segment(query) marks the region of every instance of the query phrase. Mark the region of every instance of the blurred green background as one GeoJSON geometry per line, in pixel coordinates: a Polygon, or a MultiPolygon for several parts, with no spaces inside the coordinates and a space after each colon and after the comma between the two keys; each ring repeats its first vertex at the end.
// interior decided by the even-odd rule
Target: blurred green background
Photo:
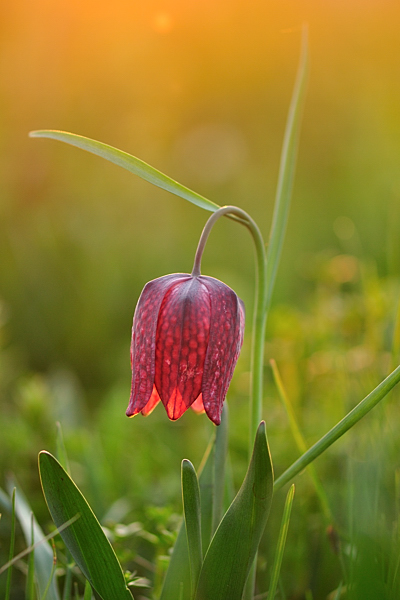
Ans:
{"type": "MultiPolygon", "coordinates": [[[[63,129],[98,139],[135,155],[221,205],[234,203],[251,213],[268,239],[283,133],[299,55],[301,25],[309,24],[311,64],[290,219],[268,329],[266,360],[275,357],[310,444],[316,440],[399,363],[394,332],[399,291],[400,156],[400,6],[397,0],[293,0],[217,0],[78,1],[17,0],[0,5],[0,486],[10,470],[17,475],[40,517],[48,519],[39,488],[35,456],[40,449],[55,450],[55,420],[61,421],[73,464],[73,474],[101,516],[115,499],[129,496],[132,509],[143,513],[146,501],[179,511],[179,462],[185,455],[198,465],[213,426],[189,412],[177,423],[169,423],[161,407],[148,419],[125,419],[130,386],[129,344],[133,310],[145,282],[171,272],[190,272],[198,237],[208,215],[198,208],[153,187],[103,160],[54,141],[28,139],[29,130],[46,128],[63,129]]],[[[247,233],[226,219],[214,228],[203,259],[203,273],[222,279],[244,299],[247,311],[247,337],[231,388],[232,460],[234,478],[240,482],[246,464],[248,371],[254,273],[252,245],[247,233]]],[[[323,535],[312,491],[305,482],[297,520],[299,540],[292,548],[292,588],[333,589],[338,574],[319,563],[323,535]]],[[[398,456],[394,427],[399,411],[394,401],[373,425],[360,425],[357,440],[341,446],[322,469],[340,518],[346,521],[347,498],[338,486],[348,455],[364,462],[373,448],[388,449],[384,459],[398,456]]],[[[267,365],[265,413],[278,474],[297,456],[267,365]]],[[[394,486],[393,464],[387,473],[389,490],[394,486]]]]}

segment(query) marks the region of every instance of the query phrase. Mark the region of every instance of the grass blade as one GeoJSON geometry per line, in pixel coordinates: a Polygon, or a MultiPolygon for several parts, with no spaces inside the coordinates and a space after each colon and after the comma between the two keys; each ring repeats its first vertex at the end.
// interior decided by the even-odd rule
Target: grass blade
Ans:
{"type": "Polygon", "coordinates": [[[277,190],[267,255],[267,265],[266,274],[267,294],[265,310],[268,314],[284,239],[289,212],[297,152],[303,104],[306,86],[308,69],[308,33],[307,26],[303,26],[300,60],[288,115],[285,131],[279,171],[277,190]]]}
{"type": "MultiPolygon", "coordinates": [[[[223,409],[221,423],[216,432],[213,467],[213,491],[212,514],[212,536],[217,528],[223,515],[223,511],[225,488],[225,468],[228,446],[228,406],[225,402],[223,409]]],[[[205,551],[208,547],[208,543],[204,549],[205,551]]]]}
{"type": "Polygon", "coordinates": [[[350,429],[385,397],[400,380],[400,365],[368,395],[351,411],[336,425],[296,461],[275,481],[274,488],[276,490],[280,489],[296,475],[302,471],[345,433],[350,429]]]}
{"type": "Polygon", "coordinates": [[[143,161],[127,153],[116,148],[98,141],[82,136],[63,131],[51,130],[40,130],[29,133],[30,137],[40,137],[49,138],[64,142],[99,156],[127,170],[154,185],[186,200],[210,212],[215,212],[219,207],[218,205],[174,180],[143,161]]]}
{"type": "MultiPolygon", "coordinates": [[[[300,453],[305,453],[308,449],[303,435],[298,424],[292,405],[287,395],[277,366],[275,360],[271,359],[270,363],[273,373],[274,380],[281,400],[287,413],[292,434],[300,453]]],[[[313,483],[316,493],[319,498],[325,517],[329,522],[333,522],[333,517],[326,494],[318,475],[314,465],[310,464],[307,468],[313,483]]]]}
{"type": "MultiPolygon", "coordinates": [[[[42,530],[34,517],[27,501],[21,491],[17,487],[16,494],[15,508],[16,515],[23,531],[27,544],[31,545],[32,518],[33,520],[33,536],[35,548],[34,559],[35,571],[35,575],[39,593],[39,598],[43,595],[46,588],[53,569],[53,553],[42,530]]],[[[59,594],[54,579],[53,580],[47,594],[47,600],[59,600],[59,594]]],[[[15,486],[10,481],[10,488],[15,486]]]]}
{"type": "Polygon", "coordinates": [[[28,561],[28,568],[26,584],[26,589],[25,594],[26,600],[35,600],[35,574],[34,557],[35,553],[34,542],[34,528],[33,515],[32,513],[31,526],[31,537],[30,548],[31,548],[28,561]]]}
{"type": "Polygon", "coordinates": [[[12,561],[14,553],[15,539],[15,500],[16,488],[14,488],[12,494],[12,503],[11,526],[11,537],[10,544],[9,559],[10,565],[7,576],[5,600],[9,600],[11,588],[12,566],[12,561]]]}
{"type": "Polygon", "coordinates": [[[85,585],[84,596],[84,600],[91,600],[92,596],[92,590],[90,584],[88,580],[86,580],[85,585]]]}
{"type": "Polygon", "coordinates": [[[71,600],[71,595],[72,575],[72,571],[73,565],[71,564],[67,564],[66,567],[66,572],[64,584],[63,595],[63,600],[71,600]]]}
{"type": "Polygon", "coordinates": [[[182,492],[186,531],[188,547],[191,577],[192,596],[194,596],[202,563],[202,552],[201,519],[200,496],[199,484],[196,473],[192,463],[185,458],[182,462],[182,492]]]}
{"type": "Polygon", "coordinates": [[[289,524],[295,489],[294,485],[292,483],[286,498],[284,509],[278,541],[275,558],[272,570],[270,587],[268,593],[268,599],[273,600],[277,589],[283,556],[287,535],[289,524]]]}
{"type": "MultiPolygon", "coordinates": [[[[163,585],[160,600],[175,600],[180,597],[185,598],[189,598],[191,589],[189,556],[188,549],[186,532],[184,523],[182,522],[173,550],[163,585]]],[[[215,440],[213,439],[208,446],[199,468],[199,481],[201,509],[202,548],[207,549],[211,538],[213,509],[214,487],[214,464],[215,440]]]]}

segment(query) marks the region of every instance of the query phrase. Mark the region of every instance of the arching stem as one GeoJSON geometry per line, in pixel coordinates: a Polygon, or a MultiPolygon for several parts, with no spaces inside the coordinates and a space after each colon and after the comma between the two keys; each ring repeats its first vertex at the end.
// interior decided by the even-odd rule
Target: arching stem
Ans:
{"type": "Polygon", "coordinates": [[[251,369],[250,408],[249,451],[251,453],[257,428],[262,418],[264,349],[266,318],[265,308],[266,304],[266,257],[264,240],[256,223],[245,211],[234,206],[224,206],[212,214],[205,225],[199,241],[193,265],[192,276],[199,276],[201,271],[201,259],[208,237],[213,226],[220,217],[232,215],[240,217],[242,222],[250,232],[254,242],[256,257],[256,286],[252,336],[251,369]]]}

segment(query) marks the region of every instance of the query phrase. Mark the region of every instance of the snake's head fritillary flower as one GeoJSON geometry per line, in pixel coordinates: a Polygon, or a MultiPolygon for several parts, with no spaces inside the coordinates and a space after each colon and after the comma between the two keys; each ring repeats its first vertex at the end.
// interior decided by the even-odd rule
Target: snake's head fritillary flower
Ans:
{"type": "Polygon", "coordinates": [[[223,404],[243,342],[244,326],[244,306],[234,291],[219,280],[202,275],[172,274],[150,281],[143,290],[137,305],[133,321],[131,351],[132,381],[130,401],[126,414],[131,417],[140,412],[147,416],[161,399],[170,420],[177,420],[190,406],[197,412],[205,411],[209,417],[216,425],[220,424],[223,404]]]}

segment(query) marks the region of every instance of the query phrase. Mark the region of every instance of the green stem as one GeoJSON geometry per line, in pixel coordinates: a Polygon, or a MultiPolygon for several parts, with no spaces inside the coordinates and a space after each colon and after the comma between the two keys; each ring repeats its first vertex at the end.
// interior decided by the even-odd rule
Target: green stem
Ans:
{"type": "Polygon", "coordinates": [[[241,218],[244,225],[248,228],[254,241],[257,267],[255,303],[254,310],[251,361],[250,419],[249,440],[249,454],[251,457],[255,436],[262,417],[263,378],[264,346],[266,319],[266,313],[264,309],[267,300],[266,291],[266,259],[264,239],[256,223],[245,211],[234,206],[224,206],[215,212],[207,221],[200,238],[195,257],[192,275],[199,276],[201,271],[201,259],[208,237],[213,226],[220,217],[232,215],[241,218]]]}
{"type": "Polygon", "coordinates": [[[265,312],[268,313],[270,305],[286,229],[290,206],[297,152],[303,103],[307,83],[308,63],[308,28],[304,25],[302,31],[301,53],[293,92],[289,109],[281,155],[276,195],[267,256],[267,270],[266,274],[267,288],[265,306],[265,312]]]}
{"type": "Polygon", "coordinates": [[[334,427],[296,461],[275,481],[274,486],[275,491],[281,488],[287,483],[296,475],[302,471],[354,425],[383,399],[388,393],[400,380],[400,365],[395,370],[368,395],[334,427]]]}

